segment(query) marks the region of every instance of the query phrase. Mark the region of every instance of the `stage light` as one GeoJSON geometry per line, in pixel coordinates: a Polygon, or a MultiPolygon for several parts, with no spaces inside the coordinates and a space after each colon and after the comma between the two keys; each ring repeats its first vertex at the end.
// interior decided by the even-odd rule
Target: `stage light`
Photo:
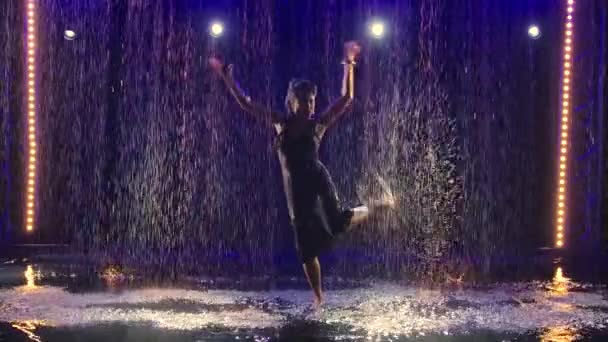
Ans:
{"type": "Polygon", "coordinates": [[[75,31],[71,30],[65,30],[64,33],[64,38],[67,40],[71,41],[75,39],[76,38],[76,34],[75,31]]]}
{"type": "Polygon", "coordinates": [[[566,5],[567,12],[564,31],[564,47],[562,75],[562,103],[561,112],[562,116],[561,135],[561,148],[559,149],[560,161],[558,170],[559,178],[558,182],[559,186],[558,200],[556,209],[558,214],[556,229],[556,238],[555,243],[556,247],[560,248],[564,246],[563,234],[564,226],[564,217],[566,216],[565,205],[566,182],[567,176],[566,171],[566,162],[568,151],[566,147],[569,144],[567,140],[569,127],[570,99],[570,92],[572,88],[570,84],[570,77],[572,65],[571,58],[573,29],[573,22],[574,0],[566,0],[567,6],[566,5]]]}
{"type": "Polygon", "coordinates": [[[536,25],[530,25],[528,29],[528,33],[529,37],[533,39],[537,39],[540,37],[541,33],[539,27],[536,25]]]}
{"type": "Polygon", "coordinates": [[[218,37],[222,35],[224,31],[224,27],[222,23],[220,22],[214,21],[210,26],[210,34],[214,37],[218,37]]]}
{"type": "Polygon", "coordinates": [[[375,20],[370,23],[369,28],[370,34],[375,38],[380,38],[384,35],[385,29],[384,23],[378,20],[375,20]]]}
{"type": "Polygon", "coordinates": [[[36,64],[35,54],[36,42],[36,36],[35,32],[36,26],[36,7],[34,1],[29,0],[27,4],[26,15],[26,30],[24,33],[27,50],[25,61],[26,65],[27,87],[27,98],[28,109],[26,112],[29,119],[26,121],[28,134],[27,136],[28,144],[28,150],[26,153],[30,156],[27,160],[27,167],[30,171],[26,173],[27,194],[25,199],[27,208],[24,216],[26,220],[25,229],[29,232],[34,230],[33,218],[35,211],[34,205],[35,201],[35,186],[36,138],[35,134],[36,98],[36,76],[35,72],[36,64]]]}

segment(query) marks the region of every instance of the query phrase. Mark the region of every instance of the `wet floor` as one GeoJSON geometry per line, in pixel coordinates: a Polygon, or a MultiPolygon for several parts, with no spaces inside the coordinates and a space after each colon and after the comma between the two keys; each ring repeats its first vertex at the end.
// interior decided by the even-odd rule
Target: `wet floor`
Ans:
{"type": "Polygon", "coordinates": [[[608,301],[606,287],[599,283],[583,283],[569,278],[566,270],[558,266],[550,279],[495,284],[482,287],[453,286],[449,289],[434,290],[385,282],[362,282],[341,286],[339,281],[327,279],[326,303],[321,311],[310,310],[311,293],[297,280],[286,279],[281,287],[248,290],[246,284],[231,288],[205,278],[193,278],[178,282],[152,285],[114,273],[98,274],[72,263],[9,258],[0,261],[0,341],[175,341],[270,340],[397,341],[608,341],[608,301]]]}

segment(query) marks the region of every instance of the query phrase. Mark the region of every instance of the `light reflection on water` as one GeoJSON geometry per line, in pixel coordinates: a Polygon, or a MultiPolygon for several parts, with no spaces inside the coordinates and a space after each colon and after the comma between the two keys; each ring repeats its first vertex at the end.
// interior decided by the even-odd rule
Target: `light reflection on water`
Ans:
{"type": "Polygon", "coordinates": [[[459,335],[481,330],[514,333],[538,332],[541,341],[562,342],[575,340],[581,328],[603,329],[608,321],[608,301],[604,299],[602,289],[579,284],[566,277],[561,267],[556,270],[552,281],[500,284],[484,289],[435,290],[378,282],[364,288],[327,291],[325,306],[321,312],[309,312],[310,293],[306,290],[245,291],[229,290],[195,290],[179,288],[150,288],[80,293],[72,293],[61,287],[43,285],[41,272],[29,264],[23,274],[26,280],[26,285],[0,289],[0,321],[11,322],[13,327],[25,333],[33,341],[39,341],[35,326],[65,327],[86,326],[113,323],[147,325],[160,329],[175,331],[200,331],[214,327],[229,329],[278,329],[295,320],[313,322],[335,327],[337,333],[355,338],[389,339],[401,336],[444,335],[459,335]]]}
{"type": "MultiPolygon", "coordinates": [[[[549,327],[541,334],[540,338],[541,342],[569,342],[574,341],[579,337],[577,331],[579,330],[574,327],[565,325],[561,326],[555,326],[549,327]]],[[[563,270],[561,266],[557,266],[553,277],[551,286],[547,287],[550,289],[549,294],[556,297],[566,297],[569,292],[569,288],[572,284],[571,280],[563,274],[563,270]]],[[[572,312],[575,308],[571,303],[556,303],[556,310],[567,312],[572,312]]]]}
{"type": "Polygon", "coordinates": [[[566,326],[557,326],[555,327],[549,327],[540,337],[540,342],[571,342],[577,340],[579,336],[576,329],[566,326]]]}
{"type": "Polygon", "coordinates": [[[22,322],[15,322],[11,324],[12,327],[22,332],[32,341],[38,342],[42,342],[41,338],[33,332],[36,330],[37,326],[42,325],[41,322],[31,321],[24,321],[22,322]]]}

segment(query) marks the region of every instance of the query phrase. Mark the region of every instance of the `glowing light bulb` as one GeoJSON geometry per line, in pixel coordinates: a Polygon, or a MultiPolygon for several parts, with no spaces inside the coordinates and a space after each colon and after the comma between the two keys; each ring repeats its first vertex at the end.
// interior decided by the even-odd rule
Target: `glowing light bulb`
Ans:
{"type": "Polygon", "coordinates": [[[224,27],[222,23],[220,22],[213,22],[210,27],[210,34],[214,37],[218,37],[222,35],[224,31],[224,27]]]}
{"type": "Polygon", "coordinates": [[[64,31],[64,38],[69,41],[71,41],[75,39],[76,38],[76,34],[75,31],[69,29],[64,31]]]}
{"type": "Polygon", "coordinates": [[[380,38],[384,35],[385,29],[384,25],[385,24],[380,21],[374,21],[370,24],[369,28],[370,34],[375,38],[380,38]]]}
{"type": "Polygon", "coordinates": [[[538,39],[540,36],[540,30],[538,26],[536,25],[530,25],[528,29],[528,34],[530,38],[534,39],[538,39]]]}

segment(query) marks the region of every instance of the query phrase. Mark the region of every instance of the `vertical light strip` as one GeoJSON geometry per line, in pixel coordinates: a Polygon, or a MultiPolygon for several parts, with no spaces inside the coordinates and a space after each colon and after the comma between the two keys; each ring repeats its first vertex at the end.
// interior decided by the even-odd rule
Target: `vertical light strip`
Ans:
{"type": "Polygon", "coordinates": [[[568,159],[570,118],[571,114],[571,103],[572,75],[571,71],[573,50],[572,46],[573,34],[573,24],[574,0],[565,0],[567,5],[564,40],[562,87],[560,136],[558,180],[557,213],[556,235],[555,246],[559,248],[563,247],[565,243],[565,234],[564,230],[566,217],[567,172],[568,159]]]}
{"type": "Polygon", "coordinates": [[[27,144],[26,181],[26,191],[25,221],[26,231],[31,232],[34,228],[35,208],[36,158],[36,110],[37,106],[36,101],[36,72],[35,68],[36,64],[36,5],[35,0],[27,0],[26,7],[26,25],[27,29],[26,36],[26,80],[27,84],[26,103],[26,109],[27,117],[26,124],[27,130],[26,137],[27,144]]]}

